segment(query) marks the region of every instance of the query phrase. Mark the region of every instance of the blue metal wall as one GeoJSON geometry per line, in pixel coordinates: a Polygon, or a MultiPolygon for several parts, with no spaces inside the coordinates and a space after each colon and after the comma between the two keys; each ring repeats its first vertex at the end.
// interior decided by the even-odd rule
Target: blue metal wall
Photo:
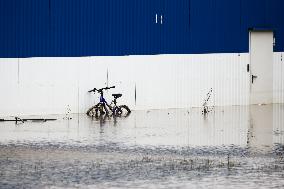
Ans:
{"type": "Polygon", "coordinates": [[[88,56],[168,54],[215,53],[227,53],[248,52],[248,30],[252,28],[273,29],[275,33],[276,41],[275,51],[284,51],[284,0],[278,0],[0,0],[0,57],[36,57],[75,56],[88,56]],[[161,14],[163,18],[163,24],[159,24],[161,14]],[[158,17],[158,23],[156,23],[156,13],[158,17]]]}

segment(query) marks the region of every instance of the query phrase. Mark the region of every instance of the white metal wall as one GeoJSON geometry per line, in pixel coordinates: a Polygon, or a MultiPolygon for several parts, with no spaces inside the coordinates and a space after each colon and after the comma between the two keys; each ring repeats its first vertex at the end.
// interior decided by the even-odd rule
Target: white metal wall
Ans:
{"type": "Polygon", "coordinates": [[[284,53],[280,52],[281,53],[274,53],[274,60],[273,81],[273,102],[276,103],[284,103],[284,66],[284,53]]]}
{"type": "Polygon", "coordinates": [[[284,116],[283,118],[284,112],[284,105],[282,104],[277,104],[273,106],[273,142],[277,144],[283,144],[284,142],[284,116]]]}
{"type": "MultiPolygon", "coordinates": [[[[59,114],[64,113],[69,105],[73,113],[79,112],[83,113],[93,103],[98,100],[98,97],[87,93],[86,91],[95,87],[99,88],[108,85],[115,85],[116,89],[110,91],[106,95],[109,100],[111,93],[121,92],[123,95],[119,102],[129,105],[133,109],[154,109],[177,108],[200,107],[207,93],[212,86],[213,94],[211,105],[219,106],[232,105],[247,105],[249,102],[249,74],[246,70],[246,66],[249,62],[249,53],[243,54],[225,54],[179,55],[135,56],[109,57],[54,58],[1,59],[0,60],[0,80],[1,86],[0,111],[0,115],[45,114],[59,114]],[[135,103],[135,85],[137,97],[135,103]]],[[[282,62],[278,60],[281,54],[275,53],[275,76],[283,81],[282,72],[277,67],[282,66],[282,62]]],[[[274,90],[280,92],[274,97],[275,102],[283,101],[283,84],[280,86],[278,82],[274,84],[274,90]]]]}

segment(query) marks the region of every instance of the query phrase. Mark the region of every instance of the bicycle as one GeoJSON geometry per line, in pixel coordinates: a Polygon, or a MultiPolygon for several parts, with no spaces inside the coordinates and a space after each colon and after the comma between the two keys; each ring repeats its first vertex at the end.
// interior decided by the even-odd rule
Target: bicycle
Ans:
{"type": "Polygon", "coordinates": [[[107,87],[99,89],[94,88],[94,89],[87,91],[90,92],[94,92],[94,95],[97,91],[100,95],[100,102],[88,109],[87,114],[89,116],[94,117],[92,116],[98,117],[102,115],[107,115],[107,116],[111,115],[108,113],[111,112],[113,116],[128,116],[131,112],[131,111],[127,105],[117,105],[117,99],[121,97],[123,95],[121,94],[112,94],[113,98],[114,98],[111,103],[112,104],[108,104],[103,95],[103,91],[106,90],[108,90],[116,87],[114,86],[110,87],[107,87]]]}

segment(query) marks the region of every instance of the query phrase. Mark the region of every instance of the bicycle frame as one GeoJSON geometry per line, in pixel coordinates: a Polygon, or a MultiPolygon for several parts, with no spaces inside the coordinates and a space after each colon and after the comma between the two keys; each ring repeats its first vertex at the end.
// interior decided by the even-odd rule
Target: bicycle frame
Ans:
{"type": "Polygon", "coordinates": [[[104,97],[103,95],[103,91],[99,92],[100,94],[100,103],[106,103],[107,105],[107,102],[104,97]]]}

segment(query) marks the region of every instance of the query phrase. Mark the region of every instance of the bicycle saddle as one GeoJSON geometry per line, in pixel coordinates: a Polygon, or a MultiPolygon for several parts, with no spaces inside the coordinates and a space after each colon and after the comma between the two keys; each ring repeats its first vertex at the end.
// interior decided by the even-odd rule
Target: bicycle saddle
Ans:
{"type": "Polygon", "coordinates": [[[116,99],[121,97],[123,95],[121,94],[112,94],[113,97],[116,98],[116,99]]]}

